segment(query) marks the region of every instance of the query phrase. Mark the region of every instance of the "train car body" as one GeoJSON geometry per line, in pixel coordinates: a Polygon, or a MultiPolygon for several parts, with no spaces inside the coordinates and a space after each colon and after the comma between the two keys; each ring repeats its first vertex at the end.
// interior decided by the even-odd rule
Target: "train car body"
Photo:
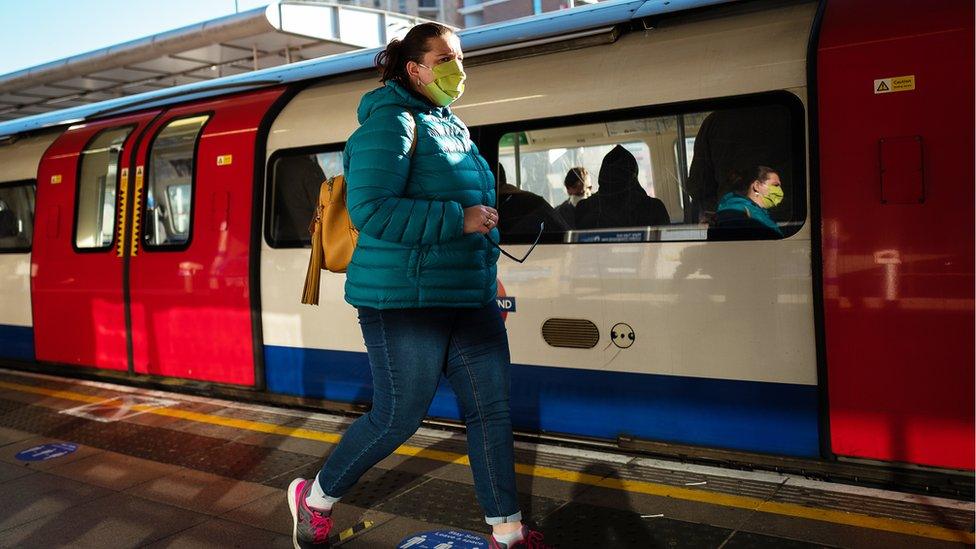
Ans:
{"type": "MultiPolygon", "coordinates": [[[[623,146],[639,165],[638,184],[666,210],[668,219],[653,226],[566,227],[548,233],[526,262],[499,261],[499,295],[512,348],[512,419],[519,430],[610,441],[619,437],[804,458],[851,457],[969,471],[973,470],[973,265],[972,76],[933,59],[950,48],[972,58],[972,4],[947,0],[910,25],[911,2],[679,3],[665,11],[636,1],[596,5],[560,17],[577,28],[502,47],[532,19],[461,33],[468,75],[467,94],[454,108],[489,162],[502,166],[513,189],[539,195],[555,208],[566,198],[561,181],[568,166],[588,167],[599,196],[601,162],[613,146],[623,146]],[[775,214],[782,238],[726,233],[698,222],[703,202],[694,188],[745,124],[764,136],[788,197],[775,214]],[[866,38],[852,28],[868,10],[881,21],[866,38]],[[877,83],[912,75],[912,88],[878,92],[877,83]]],[[[0,149],[0,198],[23,219],[0,238],[0,358],[14,365],[146,381],[183,380],[213,388],[339,403],[369,403],[371,378],[354,309],[343,301],[344,275],[323,273],[319,308],[298,303],[307,262],[307,217],[321,178],[339,172],[344,141],[357,126],[356,109],[363,94],[379,84],[363,52],[286,67],[281,85],[213,97],[187,92],[186,99],[135,106],[127,112],[22,135],[0,149]]],[[[431,405],[430,416],[458,420],[456,401],[445,383],[431,405]]],[[[515,256],[527,252],[532,237],[513,231],[502,242],[515,256]]],[[[501,194],[499,209],[504,217],[510,195],[501,194]]]]}
{"type": "MultiPolygon", "coordinates": [[[[559,243],[540,246],[524,264],[500,260],[499,280],[517,308],[506,316],[513,358],[513,410],[517,427],[611,439],[623,433],[639,437],[764,452],[811,456],[818,454],[818,422],[809,229],[804,227],[788,239],[764,242],[559,243]],[[592,348],[554,347],[543,340],[542,327],[548,319],[585,319],[600,329],[600,341],[592,348]],[[631,326],[636,340],[626,349],[611,343],[608,335],[618,322],[631,326]]],[[[676,180],[674,115],[706,112],[709,98],[779,92],[787,97],[757,98],[758,104],[793,102],[801,113],[805,94],[806,39],[816,10],[813,3],[723,18],[694,21],[626,35],[604,45],[481,65],[476,56],[468,62],[468,91],[456,111],[479,137],[482,152],[496,161],[503,136],[526,131],[538,151],[596,146],[625,139],[661,156],[648,159],[661,196],[667,180],[676,180]],[[748,79],[739,77],[760,64],[770,68],[748,79]],[[740,30],[754,27],[761,40],[740,30]],[[709,59],[709,70],[701,70],[700,59],[709,59]],[[607,131],[609,123],[619,124],[620,131],[607,131]],[[572,86],[555,84],[563,76],[572,86]],[[600,113],[580,120],[580,113],[600,113]],[[617,112],[604,114],[609,103],[617,112]]],[[[344,303],[343,276],[326,276],[320,309],[309,309],[289,298],[307,264],[307,250],[268,247],[262,251],[262,296],[268,382],[271,391],[344,400],[358,400],[369,376],[354,311],[344,303]],[[328,333],[315,328],[330,318],[328,333]]],[[[360,97],[378,84],[370,74],[359,81],[316,84],[297,95],[274,121],[268,143],[270,173],[293,154],[307,154],[309,145],[324,144],[323,154],[338,157],[342,142],[358,126],[355,115],[360,97]],[[327,103],[335,114],[324,120],[312,114],[327,103]]],[[[458,418],[458,409],[445,383],[431,408],[434,416],[458,418]]],[[[679,223],[668,236],[679,239],[699,227],[679,223]]],[[[595,176],[600,165],[588,166],[595,176]]],[[[517,256],[527,248],[515,246],[517,256]]]]}

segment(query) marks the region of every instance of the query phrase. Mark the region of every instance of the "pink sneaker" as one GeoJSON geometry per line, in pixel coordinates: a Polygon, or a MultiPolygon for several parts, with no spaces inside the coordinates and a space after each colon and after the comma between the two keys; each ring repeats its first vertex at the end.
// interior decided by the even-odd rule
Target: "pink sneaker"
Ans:
{"type": "Polygon", "coordinates": [[[522,535],[523,539],[516,542],[510,545],[498,542],[493,536],[489,536],[490,544],[490,549],[513,549],[517,548],[534,549],[554,549],[553,546],[545,544],[543,540],[543,535],[540,531],[531,530],[526,526],[522,525],[522,535]]]}
{"type": "Polygon", "coordinates": [[[312,508],[307,505],[306,499],[314,481],[301,478],[297,478],[289,485],[287,493],[288,501],[294,525],[293,530],[293,541],[295,549],[300,549],[311,546],[328,546],[329,541],[328,536],[333,526],[333,522],[329,514],[312,508]]]}

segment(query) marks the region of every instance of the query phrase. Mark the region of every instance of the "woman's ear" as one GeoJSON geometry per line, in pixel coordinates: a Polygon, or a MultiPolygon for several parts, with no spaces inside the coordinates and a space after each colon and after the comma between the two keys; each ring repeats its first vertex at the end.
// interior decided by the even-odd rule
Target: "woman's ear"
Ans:
{"type": "Polygon", "coordinates": [[[420,67],[418,63],[414,61],[407,61],[405,68],[411,82],[416,82],[420,79],[419,75],[420,67]]]}

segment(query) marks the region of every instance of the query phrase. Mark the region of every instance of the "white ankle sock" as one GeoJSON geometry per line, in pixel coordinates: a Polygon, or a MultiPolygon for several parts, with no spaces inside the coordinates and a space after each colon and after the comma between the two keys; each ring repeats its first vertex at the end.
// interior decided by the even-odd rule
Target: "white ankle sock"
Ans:
{"type": "Polygon", "coordinates": [[[515,543],[523,539],[523,529],[522,528],[506,534],[499,534],[493,533],[492,535],[497,542],[501,543],[506,545],[504,546],[510,547],[515,543]]]}
{"type": "Polygon", "coordinates": [[[321,487],[317,476],[310,481],[313,483],[312,488],[305,500],[307,505],[314,509],[325,512],[330,512],[333,506],[338,500],[338,498],[334,498],[325,494],[321,487]]]}

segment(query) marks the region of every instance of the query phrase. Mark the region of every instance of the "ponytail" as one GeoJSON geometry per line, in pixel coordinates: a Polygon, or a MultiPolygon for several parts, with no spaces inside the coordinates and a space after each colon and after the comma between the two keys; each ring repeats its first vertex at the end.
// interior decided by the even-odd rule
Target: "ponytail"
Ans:
{"type": "Polygon", "coordinates": [[[429,50],[428,39],[452,33],[452,29],[437,23],[430,22],[414,26],[402,39],[392,39],[386,47],[375,56],[375,64],[381,75],[381,82],[392,80],[404,86],[409,87],[409,78],[405,67],[409,61],[420,63],[429,50]]]}

